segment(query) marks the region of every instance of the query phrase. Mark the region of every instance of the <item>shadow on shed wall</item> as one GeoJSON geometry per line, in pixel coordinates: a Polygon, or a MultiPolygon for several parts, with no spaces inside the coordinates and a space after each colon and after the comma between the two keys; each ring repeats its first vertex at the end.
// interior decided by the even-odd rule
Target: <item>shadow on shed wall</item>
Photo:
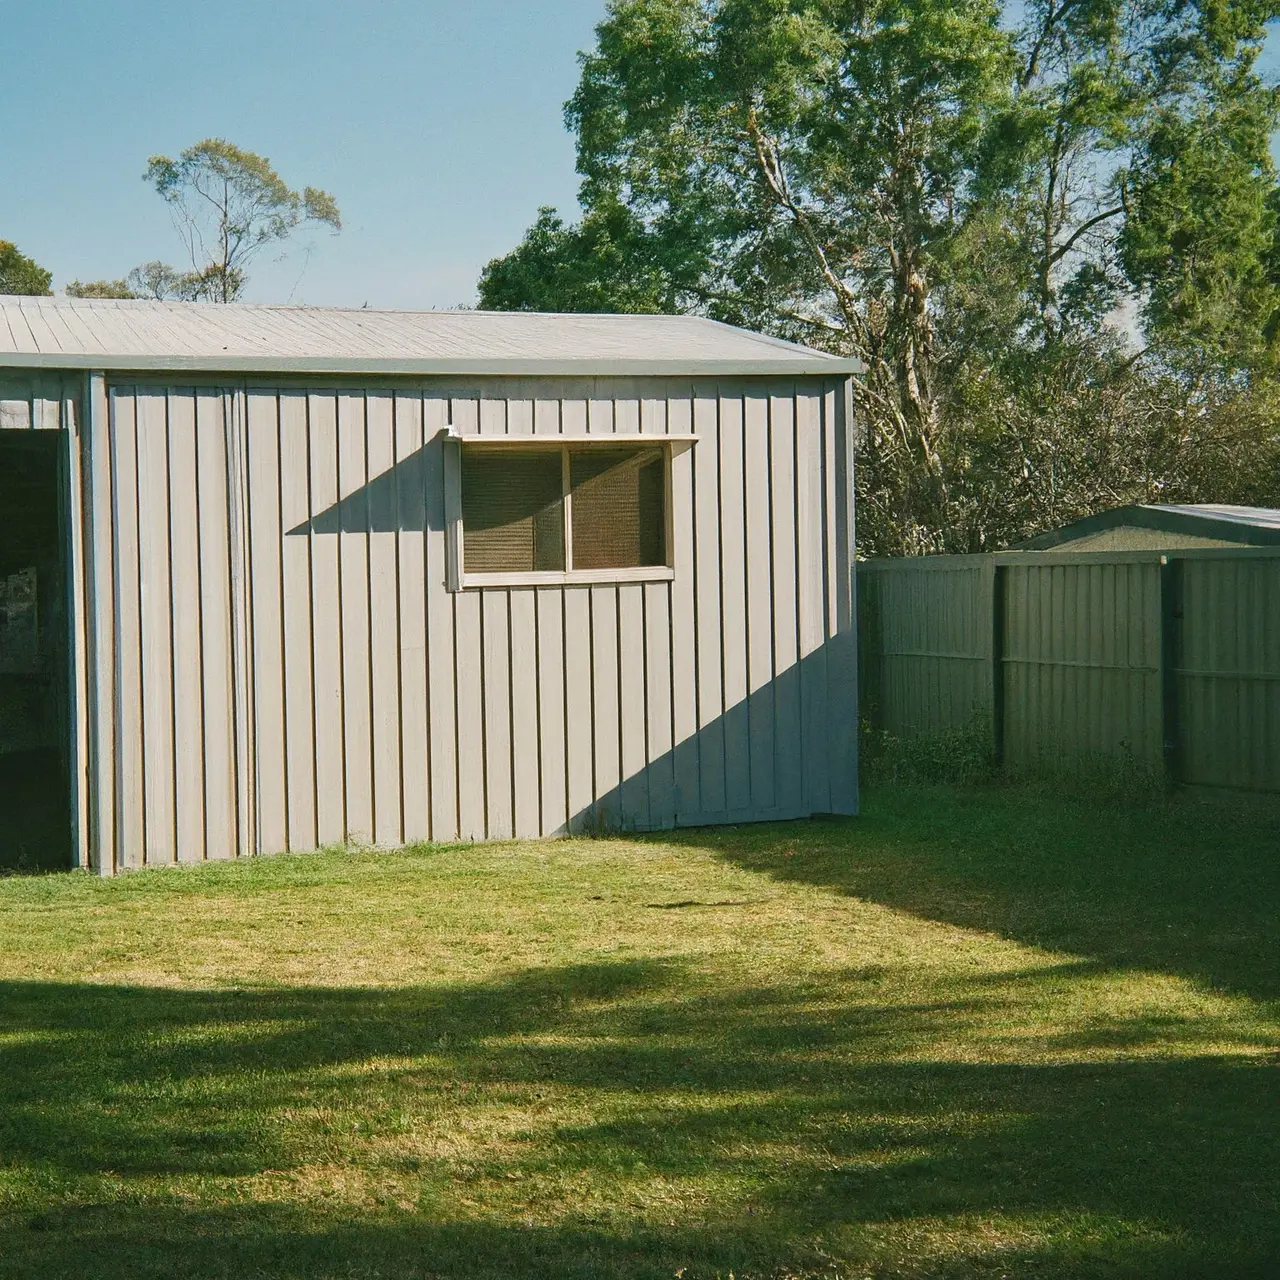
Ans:
{"type": "MultiPolygon", "coordinates": [[[[561,588],[488,589],[444,596],[427,550],[426,627],[434,605],[444,607],[448,632],[442,653],[431,648],[426,662],[447,664],[453,684],[443,710],[460,721],[457,739],[446,721],[444,751],[457,754],[459,774],[448,803],[458,813],[456,830],[432,822],[431,839],[504,838],[515,835],[649,830],[857,812],[857,726],[856,639],[852,632],[829,638],[726,707],[720,690],[730,682],[720,665],[716,690],[695,687],[696,707],[677,703],[674,654],[678,645],[671,583],[561,588]],[[480,820],[468,822],[463,738],[475,734],[484,777],[480,820]],[[550,607],[560,664],[548,685],[539,678],[543,614],[550,607]],[[641,612],[641,644],[632,652],[623,641],[623,594],[641,612]],[[586,670],[575,666],[570,656],[573,600],[585,629],[586,670]],[[551,730],[520,733],[516,703],[532,708],[532,722],[551,730]],[[495,692],[513,705],[495,732],[495,692]],[[701,720],[701,727],[672,745],[673,728],[701,720]],[[528,634],[517,634],[517,604],[528,614],[528,634]],[[611,640],[601,640],[599,609],[611,640]]],[[[441,533],[442,525],[440,436],[435,437],[348,495],[286,531],[287,538],[441,533]]],[[[414,785],[436,786],[433,765],[402,752],[401,813],[405,812],[414,785]]],[[[715,664],[731,644],[744,671],[751,665],[745,627],[731,628],[727,625],[711,644],[715,664]]],[[[433,703],[430,750],[440,750],[441,720],[433,703]]],[[[797,590],[790,598],[796,633],[788,642],[800,651],[797,590]]],[[[371,834],[348,821],[345,837],[360,843],[371,834]]],[[[374,843],[395,843],[375,817],[374,843]]],[[[401,817],[402,839],[426,838],[401,817]]],[[[700,665],[696,646],[688,660],[700,665]]]]}

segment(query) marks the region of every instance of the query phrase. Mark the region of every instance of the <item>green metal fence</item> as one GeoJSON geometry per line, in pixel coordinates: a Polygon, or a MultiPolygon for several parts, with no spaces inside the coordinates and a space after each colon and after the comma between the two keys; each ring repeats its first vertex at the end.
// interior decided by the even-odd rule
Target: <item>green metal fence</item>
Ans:
{"type": "Polygon", "coordinates": [[[1280,553],[1271,548],[1110,554],[1023,553],[865,561],[858,565],[862,713],[872,726],[904,739],[963,730],[978,721],[990,727],[998,757],[1018,772],[1122,759],[1184,783],[1280,792],[1280,553]]]}

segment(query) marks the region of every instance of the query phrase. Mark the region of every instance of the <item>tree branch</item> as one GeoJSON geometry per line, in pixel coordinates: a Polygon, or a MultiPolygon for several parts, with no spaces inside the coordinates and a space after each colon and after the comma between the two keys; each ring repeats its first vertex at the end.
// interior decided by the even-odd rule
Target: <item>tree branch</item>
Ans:
{"type": "Polygon", "coordinates": [[[1054,251],[1049,260],[1049,266],[1054,265],[1065,257],[1082,237],[1099,224],[1124,212],[1124,206],[1118,206],[1101,212],[1087,220],[1076,229],[1061,246],[1054,251]]]}
{"type": "Polygon", "coordinates": [[[1055,28],[1066,14],[1079,4],[1082,0],[1065,0],[1057,7],[1051,0],[1044,22],[1033,44],[1019,79],[1018,88],[1025,91],[1039,73],[1039,65],[1044,49],[1055,28]]]}
{"type": "Polygon", "coordinates": [[[819,265],[821,273],[834,294],[842,315],[851,334],[864,330],[847,288],[832,268],[828,256],[812,226],[809,216],[791,195],[776,146],[766,138],[760,126],[756,110],[753,106],[748,108],[747,126],[760,170],[768,186],[781,205],[788,210],[819,265]]]}

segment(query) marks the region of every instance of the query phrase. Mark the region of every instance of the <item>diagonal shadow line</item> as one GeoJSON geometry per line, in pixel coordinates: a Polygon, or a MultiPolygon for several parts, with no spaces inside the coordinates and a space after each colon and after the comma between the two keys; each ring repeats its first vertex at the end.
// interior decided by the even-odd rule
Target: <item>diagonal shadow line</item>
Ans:
{"type": "Polygon", "coordinates": [[[442,447],[437,441],[432,441],[316,515],[286,531],[286,536],[290,536],[437,531],[443,528],[442,447]]]}

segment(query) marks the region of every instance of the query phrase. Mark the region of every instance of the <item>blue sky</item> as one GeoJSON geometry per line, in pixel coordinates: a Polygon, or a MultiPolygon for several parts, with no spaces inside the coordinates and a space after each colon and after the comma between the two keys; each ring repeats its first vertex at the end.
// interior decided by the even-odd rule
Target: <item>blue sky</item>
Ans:
{"type": "Polygon", "coordinates": [[[589,46],[606,0],[559,0],[531,5],[492,0],[376,0],[364,4],[327,0],[9,0],[1,7],[6,66],[0,80],[0,234],[55,273],[56,290],[73,278],[119,277],[139,262],[159,258],[182,264],[183,251],[161,199],[140,179],[149,155],[175,153],[206,136],[221,136],[268,156],[291,186],[317,185],[336,195],[347,227],[340,237],[305,236],[284,263],[263,258],[252,274],[251,299],[359,306],[432,307],[471,301],[483,263],[513,246],[542,203],[572,211],[578,184],[561,108],[577,83],[577,52],[589,46]]]}
{"type": "MultiPolygon", "coordinates": [[[[183,265],[183,251],[161,199],[140,178],[150,154],[175,154],[207,136],[222,136],[271,158],[288,183],[326,188],[338,199],[347,226],[341,236],[303,236],[283,263],[264,256],[253,270],[249,299],[353,306],[439,307],[471,302],[482,265],[514,246],[542,203],[573,212],[577,187],[571,138],[563,128],[562,107],[578,81],[577,51],[589,47],[606,0],[556,0],[534,5],[497,0],[120,0],[6,0],[0,14],[7,56],[0,85],[0,233],[54,272],[57,290],[74,278],[120,277],[139,262],[160,258],[183,265]]],[[[1277,63],[1271,48],[1263,65],[1273,74],[1277,63]]]]}

